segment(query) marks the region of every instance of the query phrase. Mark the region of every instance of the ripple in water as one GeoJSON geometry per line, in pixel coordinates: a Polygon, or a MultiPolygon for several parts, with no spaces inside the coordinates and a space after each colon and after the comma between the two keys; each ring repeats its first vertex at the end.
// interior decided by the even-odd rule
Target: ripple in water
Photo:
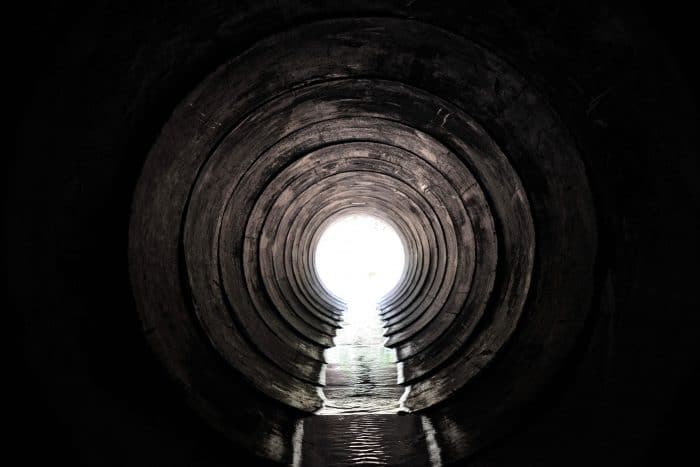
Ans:
{"type": "Polygon", "coordinates": [[[325,354],[328,364],[326,370],[326,385],[324,392],[327,400],[319,415],[358,414],[379,414],[396,413],[399,409],[399,401],[404,389],[397,384],[396,356],[394,350],[383,346],[383,329],[376,305],[371,303],[355,303],[346,310],[344,317],[343,328],[339,330],[335,340],[336,346],[327,350],[325,354]]]}

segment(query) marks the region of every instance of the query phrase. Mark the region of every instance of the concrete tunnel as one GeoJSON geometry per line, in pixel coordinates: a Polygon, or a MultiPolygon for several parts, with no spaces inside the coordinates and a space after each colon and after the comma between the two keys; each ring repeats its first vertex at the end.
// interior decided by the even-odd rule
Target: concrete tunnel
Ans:
{"type": "Polygon", "coordinates": [[[644,7],[581,6],[433,5],[422,2],[353,2],[157,3],[135,9],[108,2],[93,8],[62,11],[39,25],[60,38],[51,53],[36,45],[54,65],[46,72],[43,61],[28,63],[23,111],[9,192],[8,275],[13,306],[25,316],[26,395],[32,416],[25,432],[59,454],[85,465],[471,465],[651,465],[681,455],[693,433],[680,430],[680,421],[696,412],[698,319],[692,294],[696,259],[697,153],[692,71],[668,52],[662,16],[655,24],[644,7]],[[405,257],[400,279],[378,304],[385,346],[394,352],[391,384],[401,395],[397,412],[322,414],[333,371],[325,356],[343,326],[347,303],[323,285],[313,255],[326,226],[352,214],[374,215],[399,236],[405,257]]]}

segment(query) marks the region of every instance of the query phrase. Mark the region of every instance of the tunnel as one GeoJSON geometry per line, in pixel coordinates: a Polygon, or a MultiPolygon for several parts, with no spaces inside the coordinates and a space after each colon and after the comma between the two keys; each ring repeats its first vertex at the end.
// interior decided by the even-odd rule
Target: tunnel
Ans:
{"type": "MultiPolygon", "coordinates": [[[[697,266],[697,120],[691,44],[678,30],[690,20],[664,6],[536,3],[532,5],[377,1],[262,1],[254,2],[146,2],[136,7],[108,1],[18,13],[32,53],[16,52],[18,125],[6,199],[8,280],[12,310],[23,317],[23,431],[29,459],[64,458],[77,465],[425,465],[514,466],[674,464],[690,452],[697,430],[681,428],[697,416],[697,354],[700,325],[694,291],[697,266]],[[374,347],[383,357],[357,365],[357,342],[341,343],[351,321],[352,304],[323,281],[318,254],[325,234],[342,221],[365,215],[396,237],[403,259],[396,279],[368,310],[376,323],[374,347]],[[334,350],[353,354],[349,362],[330,359],[334,350]],[[373,400],[387,405],[379,411],[362,405],[373,400]]],[[[341,279],[349,266],[337,263],[341,279]]]]}

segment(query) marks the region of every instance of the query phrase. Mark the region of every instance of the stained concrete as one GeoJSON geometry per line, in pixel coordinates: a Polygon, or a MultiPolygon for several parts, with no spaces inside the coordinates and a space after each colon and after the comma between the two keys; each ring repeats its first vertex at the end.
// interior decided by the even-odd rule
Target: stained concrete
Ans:
{"type": "MultiPolygon", "coordinates": [[[[61,16],[67,22],[24,61],[31,73],[19,91],[23,124],[11,180],[10,282],[15,307],[26,316],[29,409],[52,427],[49,438],[89,465],[224,464],[250,456],[258,461],[290,462],[297,421],[319,405],[321,359],[343,306],[318,287],[308,255],[314,240],[306,225],[317,226],[343,206],[342,190],[355,190],[377,211],[388,211],[415,250],[400,291],[386,305],[394,336],[408,329],[396,346],[407,376],[412,374],[413,407],[431,421],[444,461],[482,465],[642,465],[651,449],[658,463],[669,463],[684,443],[668,411],[685,412],[693,397],[674,404],[674,395],[691,373],[697,324],[693,291],[696,235],[689,220],[697,209],[695,130],[689,93],[661,38],[651,33],[640,11],[574,4],[518,8],[498,3],[438,8],[423,2],[262,2],[252,6],[208,2],[131,10],[116,4],[61,16]],[[443,172],[439,183],[422,188],[410,162],[407,190],[388,172],[314,192],[307,209],[260,198],[254,183],[228,196],[243,168],[225,164],[265,155],[284,164],[326,145],[360,143],[353,135],[394,148],[393,161],[405,156],[443,172]],[[474,242],[448,241],[460,203],[469,214],[474,242]],[[431,296],[454,273],[452,307],[431,296]],[[469,266],[449,251],[474,260],[474,284],[462,288],[469,266]],[[135,187],[150,149],[142,181],[154,174],[164,178],[135,187]],[[256,205],[270,222],[248,223],[256,205]],[[125,252],[132,205],[132,258],[125,252]],[[216,91],[206,87],[208,76],[223,76],[216,91]],[[443,146],[438,152],[426,150],[433,139],[443,146]],[[334,206],[318,209],[326,194],[334,206]],[[458,166],[440,167],[454,155],[458,166]]],[[[379,165],[379,150],[356,164],[361,173],[379,165]]],[[[262,181],[273,180],[285,167],[265,164],[262,181]]],[[[314,179],[309,166],[297,176],[314,179]]]]}

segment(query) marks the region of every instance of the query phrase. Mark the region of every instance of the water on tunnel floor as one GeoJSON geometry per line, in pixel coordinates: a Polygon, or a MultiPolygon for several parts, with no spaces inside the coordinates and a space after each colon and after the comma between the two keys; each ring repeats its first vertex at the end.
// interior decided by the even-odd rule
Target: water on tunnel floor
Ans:
{"type": "Polygon", "coordinates": [[[404,465],[425,465],[438,466],[442,463],[433,459],[420,417],[412,414],[402,416],[397,414],[403,389],[397,382],[397,367],[395,361],[395,351],[384,346],[383,329],[376,303],[370,302],[351,304],[345,312],[343,324],[335,339],[336,346],[326,351],[327,362],[325,395],[327,399],[323,408],[300,425],[299,432],[300,441],[295,446],[295,466],[336,466],[379,465],[395,466],[404,465]]]}
{"type": "Polygon", "coordinates": [[[397,382],[397,370],[395,362],[395,351],[384,346],[383,329],[376,303],[365,301],[352,303],[345,312],[342,326],[335,339],[335,346],[326,351],[326,385],[324,392],[327,400],[318,415],[365,414],[385,414],[396,413],[399,408],[399,400],[404,390],[397,382]]]}

